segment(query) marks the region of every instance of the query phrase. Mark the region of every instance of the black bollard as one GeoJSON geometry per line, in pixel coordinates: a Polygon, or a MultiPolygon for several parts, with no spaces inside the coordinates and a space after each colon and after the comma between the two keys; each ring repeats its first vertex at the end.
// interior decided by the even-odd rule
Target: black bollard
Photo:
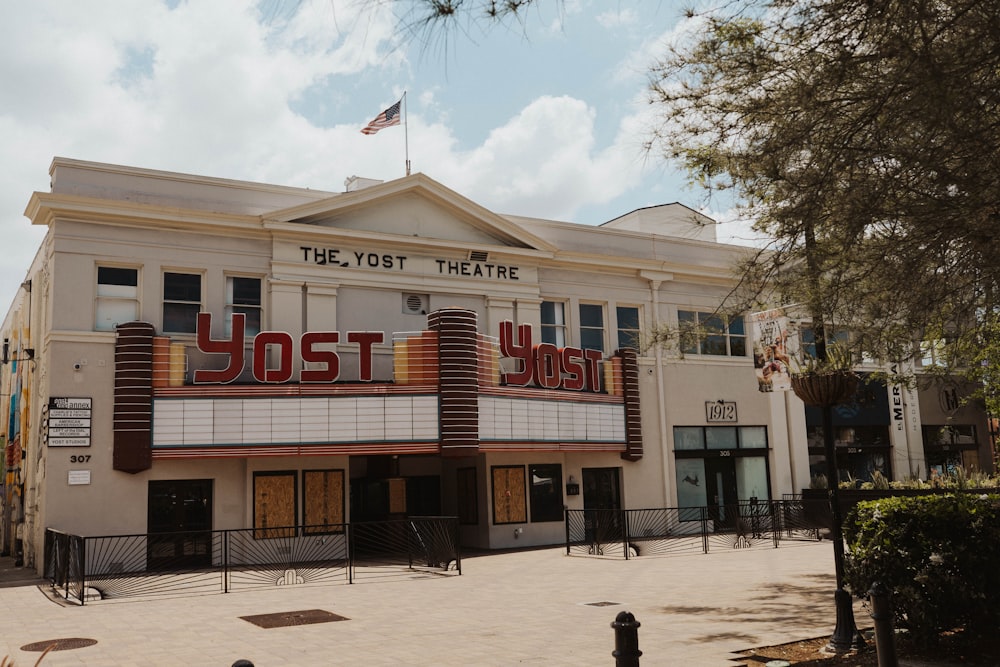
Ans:
{"type": "Polygon", "coordinates": [[[615,621],[610,624],[615,632],[615,650],[611,653],[616,660],[616,667],[639,667],[639,658],[642,654],[638,647],[638,635],[637,631],[641,624],[637,621],[632,613],[623,611],[617,614],[615,621]]]}
{"type": "Polygon", "coordinates": [[[871,607],[870,615],[874,621],[874,631],[877,655],[877,661],[878,667],[897,667],[898,663],[895,650],[893,620],[893,615],[888,592],[881,582],[875,582],[868,593],[871,607]]]}
{"type": "Polygon", "coordinates": [[[254,667],[254,665],[251,661],[244,659],[239,659],[233,663],[231,667],[254,667]]]}

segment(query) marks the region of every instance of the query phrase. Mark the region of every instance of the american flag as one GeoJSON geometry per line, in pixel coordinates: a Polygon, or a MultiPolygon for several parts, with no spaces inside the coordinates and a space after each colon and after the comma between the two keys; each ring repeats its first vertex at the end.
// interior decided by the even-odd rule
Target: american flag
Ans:
{"type": "Polygon", "coordinates": [[[367,135],[374,134],[381,129],[400,124],[400,108],[402,99],[386,109],[364,127],[361,132],[367,135]]]}

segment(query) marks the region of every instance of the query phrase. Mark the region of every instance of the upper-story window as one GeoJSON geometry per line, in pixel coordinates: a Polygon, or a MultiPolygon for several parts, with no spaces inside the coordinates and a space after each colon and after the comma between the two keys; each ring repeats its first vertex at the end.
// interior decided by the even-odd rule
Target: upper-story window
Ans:
{"type": "Polygon", "coordinates": [[[565,329],[566,329],[564,302],[542,301],[541,306],[541,342],[550,343],[560,348],[565,347],[566,343],[565,329]]]}
{"type": "Polygon", "coordinates": [[[960,446],[975,446],[977,442],[975,425],[952,424],[947,426],[927,425],[922,425],[922,435],[924,444],[939,447],[960,446]]]}
{"type": "Polygon", "coordinates": [[[920,341],[920,356],[921,366],[925,367],[938,366],[946,366],[948,362],[948,340],[944,338],[938,338],[934,339],[920,341]]]}
{"type": "Polygon", "coordinates": [[[638,307],[624,306],[617,306],[616,310],[617,316],[618,349],[632,348],[638,352],[640,349],[640,316],[638,307]]]}
{"type": "Polygon", "coordinates": [[[138,288],[138,269],[134,268],[110,267],[100,266],[97,272],[96,314],[95,329],[102,331],[110,331],[120,324],[137,320],[139,313],[138,288]]]}
{"type": "MultiPolygon", "coordinates": [[[[826,340],[827,354],[829,355],[832,349],[838,349],[844,352],[849,352],[848,348],[850,340],[849,333],[845,330],[834,330],[831,332],[828,328],[825,332],[826,336],[826,340]]],[[[802,353],[805,358],[816,358],[816,341],[815,332],[811,326],[805,325],[800,328],[800,345],[802,353]]]]}
{"type": "Polygon", "coordinates": [[[604,351],[605,347],[604,330],[604,310],[601,304],[587,304],[581,303],[579,307],[580,327],[580,348],[604,351]]]}
{"type": "Polygon", "coordinates": [[[163,331],[177,333],[196,333],[197,315],[201,308],[201,274],[166,272],[163,275],[163,331]]]}
{"type": "Polygon", "coordinates": [[[746,339],[744,319],[738,316],[729,318],[722,314],[693,311],[678,310],[678,319],[680,334],[680,349],[685,354],[693,354],[727,356],[746,356],[746,339]]]}
{"type": "Polygon", "coordinates": [[[226,321],[225,328],[227,337],[232,333],[232,314],[241,313],[245,315],[245,334],[249,336],[255,335],[261,331],[262,309],[261,287],[263,282],[258,278],[231,276],[226,279],[226,321]]]}

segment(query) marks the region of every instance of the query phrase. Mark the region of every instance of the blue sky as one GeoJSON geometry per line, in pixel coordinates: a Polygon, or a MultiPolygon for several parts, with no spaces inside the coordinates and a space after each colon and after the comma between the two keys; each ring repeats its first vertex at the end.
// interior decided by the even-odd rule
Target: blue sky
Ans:
{"type": "MultiPolygon", "coordinates": [[[[413,167],[496,212],[597,224],[644,206],[677,201],[701,209],[702,193],[684,187],[684,178],[673,167],[641,151],[655,112],[646,101],[647,69],[669,38],[685,26],[679,0],[541,0],[518,21],[494,25],[473,16],[462,19],[452,32],[405,32],[407,4],[382,0],[240,0],[142,1],[35,0],[5,3],[0,22],[0,201],[0,312],[5,312],[37,249],[43,230],[31,228],[22,214],[32,191],[48,189],[48,168],[54,156],[338,191],[350,175],[387,180],[404,176],[406,148],[413,167]],[[407,91],[406,127],[391,127],[367,137],[359,129],[407,91]]],[[[747,235],[739,223],[727,222],[719,227],[720,239],[738,241],[747,235]]],[[[728,221],[728,211],[705,210],[710,216],[728,221]]]]}

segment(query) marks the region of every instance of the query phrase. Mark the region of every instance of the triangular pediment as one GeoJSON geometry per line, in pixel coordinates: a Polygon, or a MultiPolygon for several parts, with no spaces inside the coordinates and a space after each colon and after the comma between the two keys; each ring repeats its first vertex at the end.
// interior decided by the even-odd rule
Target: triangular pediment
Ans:
{"type": "Polygon", "coordinates": [[[504,246],[514,249],[553,252],[552,245],[508,219],[487,209],[420,173],[290,208],[275,211],[263,217],[266,222],[323,227],[363,234],[385,235],[432,240],[479,246],[504,246]]]}

